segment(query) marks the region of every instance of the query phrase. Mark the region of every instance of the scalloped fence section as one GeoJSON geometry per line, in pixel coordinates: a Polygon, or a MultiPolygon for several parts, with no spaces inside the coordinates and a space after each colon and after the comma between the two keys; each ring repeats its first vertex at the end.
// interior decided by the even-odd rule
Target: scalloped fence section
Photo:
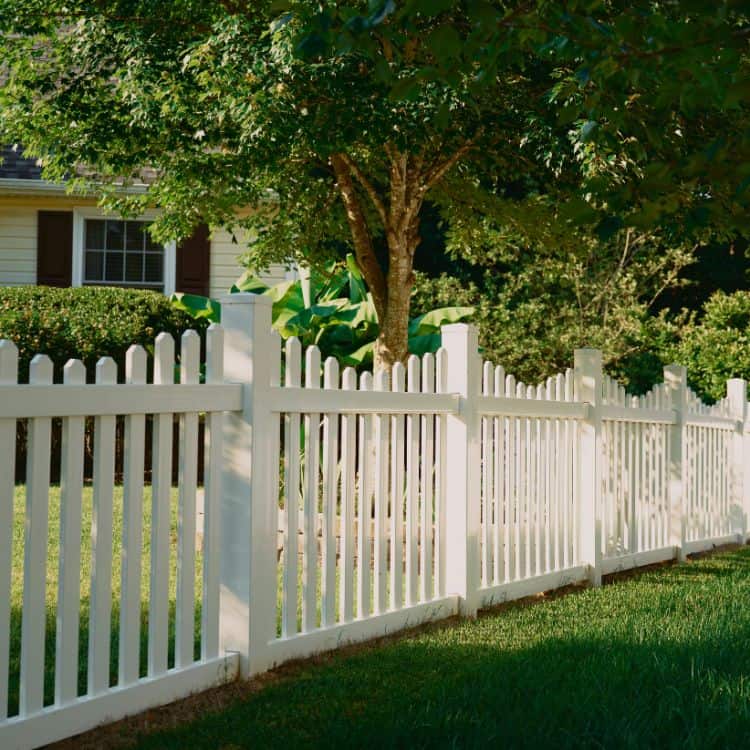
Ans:
{"type": "Polygon", "coordinates": [[[177,364],[169,335],[155,339],[152,368],[140,346],[129,350],[125,382],[119,383],[111,360],[99,362],[96,383],[86,384],[81,362],[68,362],[63,384],[52,384],[50,361],[42,354],[33,359],[29,383],[18,383],[15,346],[0,341],[0,747],[35,747],[234,678],[254,675],[287,661],[457,614],[473,616],[482,607],[583,581],[598,585],[602,575],[748,539],[750,460],[745,381],[729,380],[726,399],[709,407],[688,389],[684,367],[670,366],[650,393],[634,398],[603,372],[600,352],[581,348],[569,369],[534,386],[518,382],[500,366],[480,360],[476,329],[463,323],[442,328],[442,349],[377,373],[358,373],[292,338],[283,343],[271,329],[270,300],[245,293],[223,298],[223,326],[210,328],[205,363],[195,333],[186,332],[177,364]],[[13,470],[17,420],[27,420],[26,485],[15,487],[13,470]],[[93,419],[93,483],[83,480],[84,445],[93,419]],[[50,444],[52,419],[62,424],[60,446],[50,444]],[[52,459],[62,468],[59,488],[50,485],[52,459]],[[115,455],[123,455],[122,483],[115,485],[115,455]],[[198,457],[203,461],[204,484],[198,487],[198,457]]]}

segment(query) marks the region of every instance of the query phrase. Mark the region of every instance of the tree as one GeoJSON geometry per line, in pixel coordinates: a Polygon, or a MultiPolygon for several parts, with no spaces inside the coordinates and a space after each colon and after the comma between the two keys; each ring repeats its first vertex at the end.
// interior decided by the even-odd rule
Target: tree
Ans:
{"type": "Polygon", "coordinates": [[[726,2],[721,14],[698,3],[628,2],[460,2],[277,2],[117,0],[75,1],[10,0],[2,25],[8,80],[0,95],[0,134],[22,142],[30,153],[43,157],[48,176],[61,177],[77,170],[74,186],[95,181],[106,188],[137,179],[147,165],[151,182],[148,198],[107,189],[105,203],[126,212],[153,200],[165,210],[154,231],[163,236],[184,236],[197,221],[250,230],[254,239],[248,252],[254,266],[295,258],[314,263],[352,247],[373,296],[381,331],[376,346],[376,365],[405,359],[414,256],[420,244],[420,215],[428,198],[452,220],[481,211],[501,220],[532,247],[556,239],[581,222],[593,223],[604,240],[623,226],[671,222],[675,231],[711,225],[733,232],[750,176],[738,155],[748,154],[746,87],[748,24],[740,5],[726,2]],[[250,215],[236,216],[241,206],[257,207],[250,215]]]}

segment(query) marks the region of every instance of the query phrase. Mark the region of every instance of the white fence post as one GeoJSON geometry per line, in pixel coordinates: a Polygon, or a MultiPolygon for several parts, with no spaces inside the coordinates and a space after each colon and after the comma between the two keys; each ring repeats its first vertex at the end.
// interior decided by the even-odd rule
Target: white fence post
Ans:
{"type": "Polygon", "coordinates": [[[243,410],[226,414],[224,422],[221,512],[220,633],[222,649],[240,654],[240,673],[244,678],[270,667],[267,644],[275,636],[277,600],[276,574],[277,488],[273,486],[273,464],[279,457],[271,455],[272,431],[278,429],[268,408],[268,394],[272,380],[272,372],[278,372],[280,364],[277,340],[271,333],[271,298],[245,293],[222,296],[222,322],[225,332],[224,380],[243,384],[243,410]]]}
{"type": "Polygon", "coordinates": [[[602,356],[599,350],[586,348],[574,350],[574,373],[575,377],[574,396],[575,401],[587,403],[590,407],[587,418],[580,423],[576,485],[578,493],[573,500],[580,506],[577,516],[579,523],[579,563],[589,566],[591,583],[595,586],[601,585],[602,534],[601,521],[601,454],[602,432],[600,407],[602,403],[602,356]]]}
{"type": "Polygon", "coordinates": [[[446,593],[460,595],[460,613],[472,616],[476,614],[479,599],[480,473],[480,421],[476,402],[480,385],[480,363],[477,328],[466,324],[453,324],[442,327],[442,343],[447,355],[446,391],[460,394],[460,414],[447,417],[446,490],[446,593]]]}
{"type": "Polygon", "coordinates": [[[678,561],[684,561],[685,557],[684,553],[687,527],[685,492],[686,488],[683,474],[684,454],[686,450],[685,429],[685,421],[687,413],[687,373],[685,367],[673,364],[664,368],[664,381],[667,387],[668,405],[675,412],[676,422],[670,428],[670,433],[668,442],[669,480],[669,544],[675,548],[678,561]]]}
{"type": "Polygon", "coordinates": [[[731,416],[739,421],[732,440],[732,462],[730,478],[731,494],[731,501],[730,513],[732,520],[733,529],[737,531],[739,541],[744,544],[747,538],[750,485],[750,471],[746,462],[749,457],[748,446],[750,435],[745,435],[745,424],[747,413],[747,381],[738,378],[727,381],[727,392],[731,416]]]}

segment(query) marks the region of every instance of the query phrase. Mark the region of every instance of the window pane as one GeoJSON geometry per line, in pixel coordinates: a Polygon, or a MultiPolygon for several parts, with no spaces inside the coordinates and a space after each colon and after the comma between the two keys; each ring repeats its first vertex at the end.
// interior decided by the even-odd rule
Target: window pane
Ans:
{"type": "Polygon", "coordinates": [[[125,248],[129,251],[142,251],[144,236],[143,238],[145,222],[131,221],[126,222],[126,235],[125,248]]]}
{"type": "Polygon", "coordinates": [[[124,226],[125,222],[121,221],[107,220],[106,223],[106,243],[107,250],[123,250],[124,232],[124,226]]]}
{"type": "Polygon", "coordinates": [[[107,281],[118,282],[123,280],[123,266],[124,254],[121,252],[107,252],[106,256],[105,273],[105,280],[107,281]]]}
{"type": "Polygon", "coordinates": [[[85,222],[85,235],[86,233],[85,245],[86,249],[104,249],[104,234],[105,220],[97,220],[87,219],[85,222]]]}
{"type": "Polygon", "coordinates": [[[85,255],[85,260],[84,281],[94,281],[101,280],[103,276],[103,269],[104,253],[95,251],[87,251],[85,255]]]}
{"type": "Polygon", "coordinates": [[[143,253],[127,253],[126,256],[125,277],[125,281],[130,282],[143,282],[143,253]]]}
{"type": "Polygon", "coordinates": [[[147,254],[145,257],[145,277],[144,281],[149,282],[162,282],[163,276],[163,256],[160,254],[147,254]]]}
{"type": "Polygon", "coordinates": [[[145,232],[146,240],[146,249],[150,251],[163,251],[163,245],[153,239],[150,233],[147,231],[145,232]]]}

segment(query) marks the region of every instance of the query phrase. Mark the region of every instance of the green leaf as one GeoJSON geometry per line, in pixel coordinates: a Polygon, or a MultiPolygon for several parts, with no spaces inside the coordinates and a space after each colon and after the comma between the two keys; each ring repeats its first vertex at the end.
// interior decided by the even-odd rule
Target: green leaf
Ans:
{"type": "Polygon", "coordinates": [[[221,319],[221,307],[219,302],[208,297],[185,293],[177,292],[170,295],[170,300],[174,307],[183,311],[190,315],[196,319],[207,319],[215,323],[219,323],[221,319]]]}
{"type": "Polygon", "coordinates": [[[475,311],[473,307],[460,307],[446,307],[433,310],[416,317],[411,320],[408,328],[409,336],[420,336],[439,332],[441,326],[462,321],[473,315],[475,311]]]}

